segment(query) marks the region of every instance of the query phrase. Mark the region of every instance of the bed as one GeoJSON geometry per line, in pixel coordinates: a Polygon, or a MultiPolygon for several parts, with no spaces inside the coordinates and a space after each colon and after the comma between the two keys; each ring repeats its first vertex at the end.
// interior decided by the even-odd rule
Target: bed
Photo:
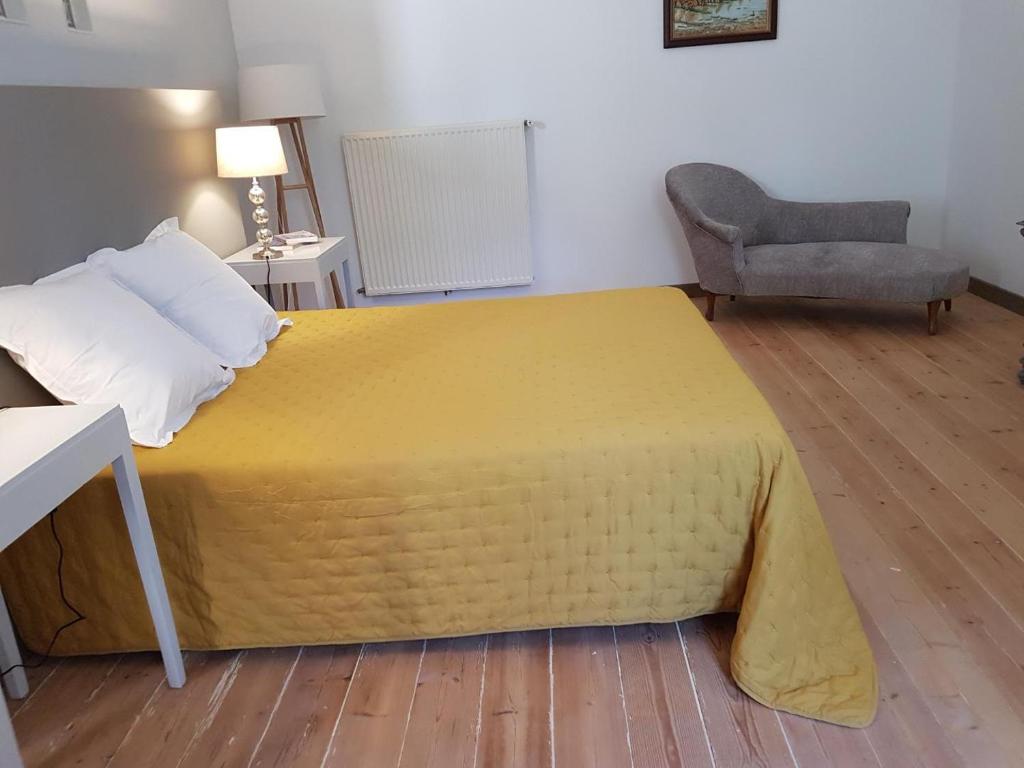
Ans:
{"type": "MultiPolygon", "coordinates": [[[[767,404],[681,291],[665,288],[437,305],[290,313],[293,322],[257,367],[239,372],[235,386],[204,407],[167,449],[137,449],[138,463],[183,647],[197,649],[344,643],[462,635],[520,629],[671,621],[715,612],[739,612],[731,663],[734,679],[753,698],[772,707],[840,724],[863,727],[873,719],[878,690],[872,656],[796,453],[767,404]]],[[[67,552],[65,588],[88,618],[62,635],[57,652],[71,654],[148,649],[156,646],[110,477],[100,476],[62,506],[58,521],[67,552]]],[[[0,567],[7,602],[28,645],[40,651],[65,617],[55,582],[53,542],[48,529],[36,528],[6,552],[0,567]]]]}

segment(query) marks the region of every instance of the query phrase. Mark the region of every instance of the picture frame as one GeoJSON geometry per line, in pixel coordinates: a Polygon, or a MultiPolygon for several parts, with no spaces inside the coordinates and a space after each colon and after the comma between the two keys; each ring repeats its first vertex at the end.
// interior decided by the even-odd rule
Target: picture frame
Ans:
{"type": "Polygon", "coordinates": [[[673,48],[777,39],[779,0],[664,0],[664,49],[673,48]]]}

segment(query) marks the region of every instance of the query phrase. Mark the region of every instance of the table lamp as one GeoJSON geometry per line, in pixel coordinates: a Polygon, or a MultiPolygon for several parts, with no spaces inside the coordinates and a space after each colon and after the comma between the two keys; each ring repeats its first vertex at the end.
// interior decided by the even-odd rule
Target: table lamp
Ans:
{"type": "Polygon", "coordinates": [[[274,126],[288,125],[303,178],[302,183],[287,184],[278,176],[276,198],[279,228],[282,233],[289,230],[285,192],[302,189],[307,192],[320,236],[325,238],[326,234],[316,191],[303,129],[302,118],[324,117],[326,112],[318,78],[314,68],[302,65],[283,64],[240,68],[239,74],[239,98],[242,123],[269,121],[274,126]]]}
{"type": "Polygon", "coordinates": [[[218,168],[218,176],[225,178],[252,178],[252,186],[248,195],[250,202],[256,207],[251,216],[257,225],[256,237],[260,247],[253,255],[254,259],[270,259],[280,257],[282,253],[273,251],[269,246],[274,234],[267,226],[270,216],[263,204],[267,198],[258,177],[270,175],[280,178],[288,169],[278,129],[274,126],[243,126],[216,129],[216,145],[218,168]]]}

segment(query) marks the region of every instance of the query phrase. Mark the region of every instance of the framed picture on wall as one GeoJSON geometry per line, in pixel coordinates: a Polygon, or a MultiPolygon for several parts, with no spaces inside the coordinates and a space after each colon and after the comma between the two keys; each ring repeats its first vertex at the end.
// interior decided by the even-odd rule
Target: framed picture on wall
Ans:
{"type": "Polygon", "coordinates": [[[668,48],[773,39],[777,38],[778,12],[778,0],[664,0],[664,47],[668,48]]]}

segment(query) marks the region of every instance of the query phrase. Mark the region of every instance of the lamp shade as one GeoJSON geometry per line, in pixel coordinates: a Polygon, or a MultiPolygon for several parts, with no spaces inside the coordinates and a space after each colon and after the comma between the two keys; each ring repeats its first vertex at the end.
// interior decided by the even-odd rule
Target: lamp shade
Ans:
{"type": "Polygon", "coordinates": [[[239,70],[239,92],[241,119],[244,123],[285,118],[322,117],[326,114],[318,76],[313,68],[308,66],[287,64],[244,67],[239,70]]]}
{"type": "Polygon", "coordinates": [[[216,146],[219,177],[238,178],[282,175],[287,172],[287,165],[279,132],[277,126],[241,126],[216,129],[216,146]]]}

